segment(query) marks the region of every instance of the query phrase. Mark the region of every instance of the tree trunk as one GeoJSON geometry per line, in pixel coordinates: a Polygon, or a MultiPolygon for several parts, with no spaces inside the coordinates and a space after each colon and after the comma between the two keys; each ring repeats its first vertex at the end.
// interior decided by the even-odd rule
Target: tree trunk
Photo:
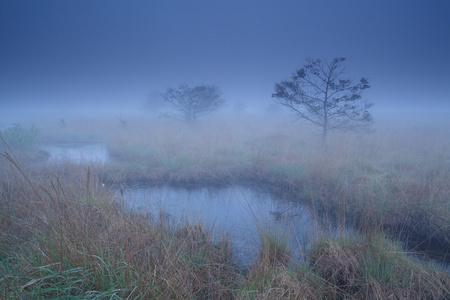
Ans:
{"type": "Polygon", "coordinates": [[[323,124],[322,140],[322,149],[325,150],[326,148],[327,133],[328,129],[327,127],[327,123],[325,122],[324,126],[323,124]]]}
{"type": "Polygon", "coordinates": [[[326,143],[328,128],[328,112],[327,108],[328,92],[328,86],[327,88],[327,92],[326,92],[324,104],[323,109],[323,114],[324,118],[323,121],[322,144],[322,149],[325,150],[326,148],[326,143]]]}

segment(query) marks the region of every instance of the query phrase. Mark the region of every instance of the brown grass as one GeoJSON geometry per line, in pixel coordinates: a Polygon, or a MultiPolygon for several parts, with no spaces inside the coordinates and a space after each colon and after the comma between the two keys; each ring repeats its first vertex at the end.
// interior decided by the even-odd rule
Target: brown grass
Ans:
{"type": "MultiPolygon", "coordinates": [[[[40,298],[72,296],[90,298],[174,298],[225,299],[234,298],[379,299],[392,297],[399,299],[445,299],[449,297],[449,275],[414,261],[381,233],[410,242],[412,246],[437,247],[448,249],[450,233],[450,153],[449,128],[391,128],[366,136],[335,134],[329,141],[328,150],[324,152],[308,130],[299,130],[296,124],[281,122],[258,123],[248,120],[237,124],[223,123],[191,128],[164,122],[144,123],[103,133],[108,142],[111,162],[105,166],[95,165],[86,166],[66,162],[59,165],[23,164],[17,160],[20,170],[4,157],[0,159],[0,294],[5,298],[40,298]],[[298,201],[314,205],[317,212],[324,212],[341,224],[352,225],[360,229],[362,238],[332,239],[318,240],[307,255],[307,264],[292,262],[286,250],[269,238],[258,262],[245,277],[231,257],[231,240],[212,243],[211,231],[201,224],[158,224],[150,213],[132,214],[102,185],[138,181],[184,185],[260,183],[273,190],[288,188],[296,193],[298,201]]],[[[69,128],[78,138],[89,135],[89,127],[83,127],[82,132],[69,128]]],[[[60,127],[57,140],[71,140],[60,127]]],[[[440,259],[445,259],[446,251],[440,251],[440,259]]]]}
{"type": "Polygon", "coordinates": [[[108,144],[112,159],[104,178],[113,182],[161,182],[181,185],[230,184],[246,182],[256,182],[274,189],[287,187],[297,192],[300,200],[314,203],[342,222],[359,226],[383,228],[405,240],[422,240],[423,244],[438,244],[450,246],[450,207],[447,202],[450,197],[450,141],[449,127],[394,127],[382,129],[368,136],[353,134],[335,134],[330,137],[327,151],[323,152],[320,145],[309,129],[298,130],[298,125],[288,122],[250,121],[239,123],[216,123],[194,128],[168,123],[157,123],[111,133],[108,144]]]}
{"type": "Polygon", "coordinates": [[[376,235],[359,239],[342,238],[337,240],[331,239],[319,240],[313,247],[308,255],[312,269],[319,274],[326,281],[328,297],[335,299],[345,298],[360,299],[385,299],[389,298],[398,299],[446,299],[450,294],[450,278],[446,275],[425,267],[416,264],[399,247],[380,235],[376,235]]]}
{"type": "MultiPolygon", "coordinates": [[[[230,298],[234,293],[234,287],[240,274],[235,270],[229,242],[225,240],[212,245],[209,231],[200,225],[179,225],[175,227],[165,223],[157,224],[149,214],[130,214],[121,203],[114,201],[112,195],[99,183],[96,168],[66,164],[62,167],[52,167],[40,170],[39,178],[22,176],[2,159],[2,195],[0,221],[3,230],[0,232],[1,250],[0,276],[0,294],[7,298],[38,298],[75,296],[88,298],[97,295],[124,297],[139,298],[179,299],[194,298],[230,298]]],[[[22,169],[24,174],[38,172],[22,169]]]]}

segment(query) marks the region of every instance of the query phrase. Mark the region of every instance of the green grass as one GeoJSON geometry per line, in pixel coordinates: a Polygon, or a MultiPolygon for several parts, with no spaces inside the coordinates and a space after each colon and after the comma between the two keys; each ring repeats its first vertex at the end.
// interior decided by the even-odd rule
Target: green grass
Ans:
{"type": "Polygon", "coordinates": [[[85,166],[67,162],[60,165],[36,164],[18,155],[0,158],[0,298],[11,299],[83,298],[88,299],[235,299],[309,298],[314,299],[367,299],[374,298],[445,299],[449,297],[449,274],[411,258],[394,240],[404,241],[440,242],[443,246],[450,245],[450,162],[448,128],[435,128],[412,131],[401,129],[381,131],[369,136],[345,135],[331,135],[327,151],[323,151],[308,130],[299,130],[297,124],[267,121],[257,123],[250,120],[240,122],[207,124],[194,129],[175,124],[151,122],[107,131],[105,123],[95,127],[95,132],[90,132],[91,122],[75,125],[68,120],[65,127],[43,127],[42,134],[46,141],[69,140],[72,132],[78,141],[93,134],[107,140],[111,161],[106,165],[85,166]],[[211,229],[202,225],[158,223],[150,214],[130,213],[102,184],[118,185],[129,182],[164,183],[188,186],[240,184],[263,184],[270,190],[289,189],[295,194],[294,200],[313,205],[317,214],[323,212],[342,224],[351,225],[358,229],[360,237],[317,237],[305,254],[305,261],[295,261],[283,237],[262,226],[259,258],[246,274],[233,259],[231,239],[213,242],[211,229]]]}
{"type": "Polygon", "coordinates": [[[390,297],[401,298],[405,296],[409,299],[445,299],[449,294],[449,278],[430,267],[418,264],[397,245],[382,235],[377,235],[357,238],[341,237],[337,239],[329,238],[320,240],[314,243],[308,255],[310,267],[320,275],[327,284],[328,293],[330,298],[344,298],[348,295],[361,299],[385,299],[390,297]]]}
{"type": "Polygon", "coordinates": [[[341,220],[355,223],[357,227],[365,226],[365,220],[370,219],[369,227],[374,225],[397,232],[402,228],[420,238],[434,237],[450,246],[450,228],[448,224],[450,217],[450,186],[449,127],[409,131],[405,129],[383,130],[368,136],[336,134],[330,138],[327,151],[322,151],[319,143],[307,135],[308,130],[294,131],[296,125],[268,121],[258,127],[249,123],[225,124],[209,124],[195,129],[164,123],[111,134],[108,139],[108,146],[113,160],[105,171],[105,179],[114,182],[161,182],[181,185],[230,184],[237,182],[254,182],[272,187],[287,186],[298,193],[298,199],[307,202],[314,202],[341,220]],[[136,149],[142,150],[137,154],[136,149]],[[119,156],[113,155],[120,152],[119,156]]]}
{"type": "Polygon", "coordinates": [[[11,207],[6,206],[9,199],[1,199],[2,221],[13,217],[14,227],[1,233],[0,290],[2,298],[24,298],[37,299],[62,298],[122,299],[127,297],[139,299],[152,298],[164,299],[171,298],[216,298],[220,296],[229,298],[239,275],[231,257],[230,243],[225,240],[217,244],[212,244],[209,232],[199,224],[173,226],[164,223],[158,224],[145,215],[130,214],[96,183],[95,174],[90,171],[91,187],[87,190],[85,182],[82,171],[74,167],[71,171],[79,174],[68,174],[71,187],[65,186],[65,180],[57,177],[60,187],[53,182],[48,186],[42,185],[43,193],[38,196],[25,183],[15,196],[16,202],[11,207]]]}

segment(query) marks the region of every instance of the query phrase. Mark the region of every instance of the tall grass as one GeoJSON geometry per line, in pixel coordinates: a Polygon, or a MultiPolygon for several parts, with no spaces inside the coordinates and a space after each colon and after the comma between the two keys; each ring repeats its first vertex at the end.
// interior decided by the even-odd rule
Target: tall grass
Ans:
{"type": "Polygon", "coordinates": [[[53,167],[42,170],[39,177],[29,177],[29,170],[24,170],[16,160],[16,171],[2,158],[0,221],[2,229],[0,233],[0,294],[2,298],[12,299],[19,298],[39,299],[76,297],[81,298],[109,299],[192,298],[229,298],[233,295],[238,276],[231,255],[231,247],[227,239],[212,245],[209,231],[200,225],[193,224],[173,227],[165,223],[158,224],[147,214],[131,214],[99,184],[95,166],[87,167],[67,163],[62,167],[53,167]]]}
{"type": "MultiPolygon", "coordinates": [[[[412,246],[439,246],[444,249],[450,245],[450,205],[450,142],[448,128],[381,130],[369,136],[335,135],[330,139],[327,151],[323,151],[309,130],[299,130],[293,123],[273,122],[257,123],[248,120],[240,123],[209,124],[192,129],[169,123],[145,123],[141,126],[119,127],[107,135],[108,147],[112,159],[106,166],[92,164],[88,166],[66,162],[58,164],[29,164],[5,150],[0,160],[0,297],[11,299],[80,298],[105,299],[229,299],[233,298],[250,299],[299,298],[322,299],[377,299],[390,297],[416,299],[449,299],[450,280],[448,274],[418,262],[406,254],[392,239],[406,241],[412,246]],[[246,275],[233,259],[230,239],[212,243],[212,231],[206,225],[157,223],[152,214],[131,212],[102,183],[116,184],[134,181],[190,185],[243,183],[264,185],[275,192],[279,189],[291,189],[298,200],[313,205],[317,213],[324,213],[343,225],[351,225],[360,229],[361,236],[336,238],[319,236],[305,254],[305,262],[299,262],[291,257],[289,248],[282,238],[268,229],[261,231],[261,247],[259,257],[246,275]]],[[[68,121],[66,126],[55,131],[75,130],[68,121]]],[[[70,136],[59,133],[58,140],[70,140],[70,136]]],[[[89,134],[86,128],[77,137],[89,134]]],[[[445,259],[445,251],[440,251],[441,259],[445,259]]]]}
{"type": "Polygon", "coordinates": [[[248,122],[210,124],[196,128],[190,128],[174,124],[161,123],[112,133],[109,137],[108,147],[113,159],[105,176],[113,182],[128,181],[160,182],[185,185],[224,184],[251,182],[265,185],[273,189],[288,188],[296,192],[299,199],[316,205],[343,223],[353,224],[366,230],[381,228],[405,240],[416,241],[415,246],[438,245],[442,248],[450,246],[450,206],[448,200],[450,196],[450,127],[393,127],[382,129],[368,136],[353,134],[336,134],[330,137],[327,151],[322,151],[320,144],[309,129],[297,130],[296,124],[276,121],[248,122]]]}
{"type": "Polygon", "coordinates": [[[314,244],[308,255],[310,267],[321,276],[326,283],[325,292],[328,298],[339,299],[349,297],[363,299],[385,299],[389,298],[400,299],[404,298],[411,299],[444,299],[449,296],[449,278],[431,268],[418,265],[397,245],[382,235],[376,235],[357,238],[339,237],[337,239],[331,238],[319,240],[314,244]]]}

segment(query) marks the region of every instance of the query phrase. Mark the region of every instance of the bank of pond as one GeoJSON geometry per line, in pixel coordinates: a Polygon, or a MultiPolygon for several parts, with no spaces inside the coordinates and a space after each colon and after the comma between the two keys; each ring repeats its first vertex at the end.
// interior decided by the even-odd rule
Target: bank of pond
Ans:
{"type": "Polygon", "coordinates": [[[162,180],[124,180],[125,171],[117,175],[110,172],[118,166],[131,169],[139,165],[128,167],[126,161],[116,161],[109,155],[105,144],[54,144],[41,147],[48,153],[46,160],[34,161],[26,165],[5,152],[0,163],[0,298],[11,299],[81,298],[98,299],[278,299],[282,298],[329,299],[381,299],[385,298],[446,299],[450,297],[450,277],[446,259],[449,250],[429,247],[423,251],[407,251],[397,228],[367,227],[371,223],[362,216],[358,218],[344,217],[333,209],[309,198],[288,184],[276,184],[254,180],[236,180],[229,182],[213,180],[189,182],[162,180]],[[431,260],[431,251],[441,254],[431,260]]]}
{"type": "MultiPolygon", "coordinates": [[[[115,182],[106,185],[126,207],[134,213],[150,214],[157,222],[164,221],[175,225],[199,222],[206,226],[213,226],[216,236],[225,235],[232,238],[235,256],[241,263],[249,265],[256,259],[262,236],[267,231],[281,239],[285,239],[293,257],[300,259],[313,239],[343,236],[355,237],[361,234],[359,223],[365,221],[365,216],[360,216],[356,219],[339,218],[335,212],[313,203],[308,199],[299,199],[298,193],[291,191],[288,185],[280,188],[253,181],[247,181],[230,184],[213,180],[203,183],[184,186],[178,182],[173,186],[162,181],[152,182],[115,182]]],[[[426,260],[430,259],[435,260],[440,268],[450,269],[450,250],[447,243],[439,241],[432,236],[424,238],[411,233],[407,227],[399,228],[386,226],[372,231],[384,230],[390,237],[402,242],[410,256],[426,260]]],[[[49,153],[48,163],[61,163],[68,162],[86,165],[96,163],[104,166],[115,159],[109,155],[107,143],[55,143],[42,145],[41,149],[49,153]]],[[[368,229],[363,228],[363,235],[368,229]]]]}

